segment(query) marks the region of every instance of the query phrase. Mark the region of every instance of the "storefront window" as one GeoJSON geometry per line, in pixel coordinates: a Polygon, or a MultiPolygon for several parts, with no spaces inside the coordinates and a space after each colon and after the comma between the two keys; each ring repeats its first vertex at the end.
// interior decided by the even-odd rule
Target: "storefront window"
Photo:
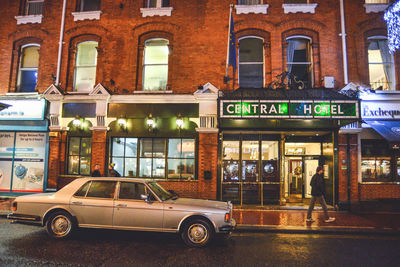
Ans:
{"type": "Polygon", "coordinates": [[[115,169],[126,177],[160,178],[177,179],[194,179],[195,169],[195,139],[169,138],[112,138],[112,153],[111,160],[115,165],[115,169]]]}
{"type": "Polygon", "coordinates": [[[68,174],[79,175],[90,175],[91,165],[91,138],[81,137],[70,137],[69,143],[68,162],[68,174]]]}
{"type": "Polygon", "coordinates": [[[389,181],[391,180],[391,159],[389,158],[374,157],[372,158],[362,158],[361,168],[362,172],[362,178],[364,182],[368,182],[389,181]]]}

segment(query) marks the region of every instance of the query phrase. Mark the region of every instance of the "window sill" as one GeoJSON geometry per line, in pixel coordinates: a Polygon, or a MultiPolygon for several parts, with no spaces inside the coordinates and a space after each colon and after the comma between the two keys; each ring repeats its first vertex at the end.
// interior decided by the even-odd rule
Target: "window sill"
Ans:
{"type": "Polygon", "coordinates": [[[367,14],[370,13],[377,13],[385,11],[389,4],[364,4],[365,9],[367,14]]]}
{"type": "Polygon", "coordinates": [[[134,94],[172,94],[173,92],[174,91],[168,90],[161,91],[161,90],[159,91],[134,91],[134,94]]]}
{"type": "Polygon", "coordinates": [[[283,9],[285,14],[292,13],[310,13],[314,14],[315,12],[315,10],[318,5],[318,4],[314,3],[316,4],[282,4],[283,9]]]}
{"type": "Polygon", "coordinates": [[[236,5],[235,4],[236,14],[247,14],[251,13],[258,14],[267,14],[267,12],[269,5],[267,4],[263,5],[236,5]]]}
{"type": "Polygon", "coordinates": [[[149,17],[156,16],[171,16],[171,15],[173,8],[171,7],[163,7],[161,8],[140,8],[141,14],[142,12],[142,17],[144,17],[151,16],[149,17]]]}
{"type": "Polygon", "coordinates": [[[74,12],[70,13],[73,15],[74,18],[74,21],[93,20],[100,20],[100,16],[102,13],[102,11],[98,10],[100,11],[92,11],[78,12],[74,12]]]}
{"type": "Polygon", "coordinates": [[[42,22],[43,15],[26,15],[24,16],[15,16],[15,18],[17,21],[17,25],[24,24],[32,23],[33,24],[37,24],[35,23],[41,24],[42,22]]]}

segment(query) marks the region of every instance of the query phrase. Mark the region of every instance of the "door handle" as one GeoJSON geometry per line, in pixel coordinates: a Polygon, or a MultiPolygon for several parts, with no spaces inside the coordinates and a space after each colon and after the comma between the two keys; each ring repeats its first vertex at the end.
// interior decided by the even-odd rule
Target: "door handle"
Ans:
{"type": "Polygon", "coordinates": [[[117,207],[127,207],[127,204],[119,204],[117,205],[115,206],[117,207]]]}
{"type": "Polygon", "coordinates": [[[82,205],[82,202],[78,201],[74,201],[76,202],[72,202],[72,204],[78,205],[82,205]]]}

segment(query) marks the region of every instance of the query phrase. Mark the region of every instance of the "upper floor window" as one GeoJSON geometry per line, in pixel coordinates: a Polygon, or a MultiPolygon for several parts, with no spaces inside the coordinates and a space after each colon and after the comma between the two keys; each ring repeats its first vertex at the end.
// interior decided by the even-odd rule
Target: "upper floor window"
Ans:
{"type": "Polygon", "coordinates": [[[239,40],[239,87],[256,88],[262,88],[264,84],[264,64],[263,57],[264,59],[263,44],[263,40],[259,38],[253,37],[246,37],[239,40]]]}
{"type": "Polygon", "coordinates": [[[81,0],[80,5],[80,10],[81,12],[88,11],[95,11],[100,10],[100,0],[81,0]]]}
{"type": "Polygon", "coordinates": [[[17,87],[17,91],[22,92],[34,92],[36,87],[37,81],[38,72],[39,58],[39,52],[40,46],[36,44],[29,44],[21,47],[21,53],[19,67],[18,72],[17,87]]]}
{"type": "Polygon", "coordinates": [[[238,4],[241,5],[257,5],[262,4],[262,0],[238,0],[238,4]]]}
{"type": "Polygon", "coordinates": [[[302,37],[291,37],[287,39],[287,52],[286,50],[287,58],[287,66],[288,72],[296,76],[299,80],[303,81],[306,87],[313,85],[312,84],[312,53],[311,48],[310,39],[302,37]]]}
{"type": "Polygon", "coordinates": [[[74,78],[74,90],[82,92],[89,92],[93,87],[95,83],[96,76],[97,56],[97,51],[98,43],[95,41],[88,41],[82,42],[77,44],[77,49],[75,65],[74,78]]]}
{"type": "Polygon", "coordinates": [[[158,90],[166,90],[167,85],[168,71],[168,54],[169,56],[168,40],[164,39],[152,39],[145,42],[144,56],[143,73],[143,90],[157,91],[158,90]]]}
{"type": "Polygon", "coordinates": [[[394,62],[393,55],[389,51],[387,38],[383,37],[372,37],[368,39],[369,44],[368,47],[368,56],[369,78],[370,84],[373,89],[389,90],[394,90],[394,74],[395,76],[394,67],[394,62]]]}
{"type": "Polygon", "coordinates": [[[170,5],[170,1],[168,0],[145,0],[145,7],[148,8],[154,8],[169,7],[170,5]]]}
{"type": "Polygon", "coordinates": [[[44,0],[28,0],[26,1],[25,10],[25,15],[41,15],[43,12],[43,6],[44,0]]]}
{"type": "Polygon", "coordinates": [[[365,0],[365,3],[368,4],[385,4],[390,3],[390,0],[365,0]]]}

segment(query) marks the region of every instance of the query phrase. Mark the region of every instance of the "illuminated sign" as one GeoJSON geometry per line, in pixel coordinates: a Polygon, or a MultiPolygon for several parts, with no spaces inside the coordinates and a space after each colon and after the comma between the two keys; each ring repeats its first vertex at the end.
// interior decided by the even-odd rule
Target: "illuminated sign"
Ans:
{"type": "Polygon", "coordinates": [[[220,103],[220,118],[290,118],[294,119],[301,118],[311,119],[309,118],[348,119],[355,119],[359,118],[358,101],[328,101],[298,100],[286,101],[264,100],[222,100],[220,103]]]}
{"type": "Polygon", "coordinates": [[[45,99],[37,100],[4,100],[0,99],[0,103],[7,104],[11,106],[1,111],[0,112],[0,120],[44,120],[45,104],[45,99]]]}
{"type": "Polygon", "coordinates": [[[367,101],[361,101],[361,117],[364,119],[385,119],[392,120],[396,119],[396,120],[400,119],[400,104],[398,103],[391,102],[367,101]]]}

